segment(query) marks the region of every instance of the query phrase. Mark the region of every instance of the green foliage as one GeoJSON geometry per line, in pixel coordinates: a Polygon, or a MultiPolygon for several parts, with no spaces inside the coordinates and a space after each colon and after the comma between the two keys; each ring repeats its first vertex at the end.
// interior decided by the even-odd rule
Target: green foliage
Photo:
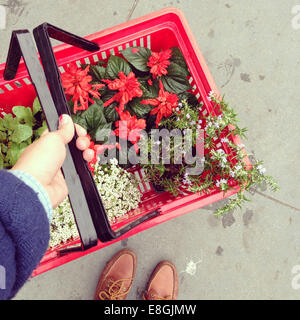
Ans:
{"type": "Polygon", "coordinates": [[[10,169],[16,162],[25,148],[41,136],[43,132],[47,127],[44,115],[39,104],[38,98],[36,98],[33,103],[32,110],[30,107],[16,106],[12,108],[12,114],[7,114],[2,118],[0,118],[0,169],[10,169]]]}
{"type": "Polygon", "coordinates": [[[105,129],[111,129],[112,124],[111,122],[107,122],[106,118],[104,114],[105,109],[102,101],[98,100],[86,110],[81,112],[77,112],[76,115],[72,115],[73,121],[81,126],[86,129],[88,133],[91,137],[93,141],[98,142],[105,142],[107,139],[107,134],[105,134],[105,129]]]}
{"type": "Polygon", "coordinates": [[[135,47],[133,48],[131,47],[126,49],[121,52],[126,60],[138,70],[144,72],[149,72],[150,68],[146,65],[151,55],[151,50],[147,48],[141,47],[135,47]]]}
{"type": "Polygon", "coordinates": [[[111,55],[107,63],[107,66],[105,72],[105,78],[107,78],[113,80],[117,78],[120,72],[124,72],[125,75],[127,75],[132,71],[130,65],[122,58],[117,56],[111,55]]]}

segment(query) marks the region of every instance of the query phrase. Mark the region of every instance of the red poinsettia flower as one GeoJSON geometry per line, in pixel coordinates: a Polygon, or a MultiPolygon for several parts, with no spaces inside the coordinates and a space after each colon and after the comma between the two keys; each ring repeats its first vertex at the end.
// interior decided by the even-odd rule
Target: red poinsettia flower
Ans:
{"type": "Polygon", "coordinates": [[[178,98],[176,94],[170,93],[164,90],[164,88],[161,79],[159,82],[160,91],[159,89],[159,96],[155,99],[151,99],[143,100],[139,103],[144,104],[148,104],[154,106],[156,106],[156,108],[152,109],[150,113],[151,115],[156,114],[157,114],[156,122],[156,126],[157,128],[160,122],[163,117],[169,117],[177,106],[178,104],[178,98]]]}
{"type": "Polygon", "coordinates": [[[130,72],[127,77],[122,71],[118,73],[119,79],[112,80],[104,79],[102,81],[108,84],[108,88],[111,90],[118,90],[119,92],[115,94],[112,98],[108,100],[104,103],[104,107],[109,106],[112,102],[116,101],[119,103],[119,107],[118,111],[119,113],[123,112],[125,105],[135,97],[140,97],[143,95],[143,91],[140,88],[140,84],[135,76],[134,72],[130,72]]]}
{"type": "Polygon", "coordinates": [[[115,124],[117,128],[114,132],[117,137],[118,135],[121,139],[128,140],[134,145],[136,152],[138,152],[138,148],[137,143],[140,140],[141,136],[141,130],[145,129],[146,125],[146,123],[145,119],[139,119],[138,120],[136,116],[131,116],[129,112],[127,111],[123,111],[125,112],[119,113],[120,117],[120,120],[115,122],[115,124]]]}
{"type": "Polygon", "coordinates": [[[74,111],[75,115],[78,110],[86,110],[88,107],[88,102],[94,103],[94,101],[90,98],[89,94],[95,98],[99,99],[100,97],[98,90],[106,85],[102,84],[90,84],[92,77],[88,74],[90,66],[89,65],[84,69],[78,68],[76,64],[70,64],[70,66],[65,68],[65,72],[61,75],[62,85],[65,90],[65,94],[73,96],[72,100],[74,103],[74,111]]]}
{"type": "Polygon", "coordinates": [[[152,73],[154,79],[155,79],[159,76],[166,75],[167,73],[167,68],[170,64],[169,58],[170,59],[172,55],[172,51],[171,49],[167,49],[167,50],[159,52],[152,52],[152,54],[149,59],[147,64],[151,69],[150,68],[150,73],[152,73]]]}

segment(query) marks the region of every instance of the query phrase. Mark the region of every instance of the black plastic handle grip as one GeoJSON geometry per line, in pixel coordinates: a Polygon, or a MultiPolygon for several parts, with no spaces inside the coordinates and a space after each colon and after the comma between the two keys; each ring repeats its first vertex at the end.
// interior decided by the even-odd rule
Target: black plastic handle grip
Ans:
{"type": "MultiPolygon", "coordinates": [[[[48,127],[51,132],[57,130],[58,118],[58,114],[47,84],[46,78],[39,60],[37,54],[32,38],[28,30],[21,30],[17,31],[13,31],[10,44],[4,75],[4,80],[12,80],[16,75],[21,56],[23,57],[25,63],[32,82],[35,88],[47,121],[48,127]]],[[[66,146],[67,150],[67,155],[62,168],[63,173],[68,186],[70,203],[75,214],[75,219],[79,232],[83,250],[87,249],[97,244],[97,234],[91,218],[88,205],[80,178],[79,178],[70,153],[70,149],[75,149],[75,139],[73,139],[69,146],[66,146]]]]}
{"type": "MultiPolygon", "coordinates": [[[[98,45],[85,39],[76,36],[47,23],[44,23],[34,29],[33,32],[48,83],[58,114],[66,113],[70,114],[70,112],[61,82],[60,74],[50,40],[50,37],[60,40],[92,52],[100,50],[98,45]]],[[[158,215],[159,211],[151,212],[138,219],[120,230],[113,231],[111,227],[94,180],[81,154],[77,149],[74,143],[70,143],[70,152],[82,184],[90,211],[98,237],[103,242],[110,241],[119,237],[138,225],[158,215]]]]}

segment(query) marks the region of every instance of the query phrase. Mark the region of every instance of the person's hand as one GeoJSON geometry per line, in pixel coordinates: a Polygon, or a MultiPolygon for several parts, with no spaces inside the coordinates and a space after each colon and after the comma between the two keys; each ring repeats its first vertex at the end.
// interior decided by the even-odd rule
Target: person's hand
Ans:
{"type": "Polygon", "coordinates": [[[46,131],[40,138],[25,149],[17,162],[13,167],[12,170],[19,170],[28,173],[39,181],[43,186],[47,192],[54,208],[65,199],[68,194],[68,189],[61,171],[60,170],[66,156],[66,150],[65,145],[71,141],[74,135],[75,129],[78,137],[76,144],[77,148],[83,152],[83,156],[86,161],[91,161],[94,156],[94,151],[88,148],[90,143],[86,130],[78,125],[74,125],[70,116],[66,115],[62,115],[59,120],[59,126],[57,131],[51,132],[46,131]]]}

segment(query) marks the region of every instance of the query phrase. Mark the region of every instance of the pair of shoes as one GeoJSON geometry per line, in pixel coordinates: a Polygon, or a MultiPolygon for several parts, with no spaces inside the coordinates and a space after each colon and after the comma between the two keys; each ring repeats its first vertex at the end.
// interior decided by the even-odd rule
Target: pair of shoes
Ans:
{"type": "MultiPolygon", "coordinates": [[[[107,264],[100,277],[94,296],[94,300],[125,300],[132,286],[136,271],[137,258],[135,253],[129,249],[123,249],[114,256],[107,264]]],[[[161,261],[156,267],[151,275],[145,292],[143,295],[143,299],[148,300],[176,300],[178,291],[178,277],[176,267],[170,261],[161,261]]]]}

